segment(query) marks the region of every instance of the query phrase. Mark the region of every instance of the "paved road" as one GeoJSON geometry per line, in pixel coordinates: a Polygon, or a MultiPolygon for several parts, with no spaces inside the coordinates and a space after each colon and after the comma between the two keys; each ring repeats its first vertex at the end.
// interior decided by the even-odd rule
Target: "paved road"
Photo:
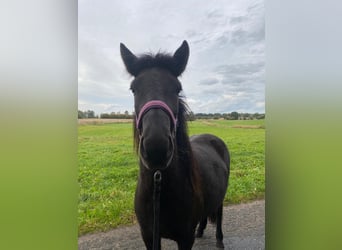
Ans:
{"type": "MultiPolygon", "coordinates": [[[[260,200],[249,203],[229,206],[224,208],[223,216],[224,220],[223,225],[224,241],[225,249],[265,249],[265,200],[260,200]]],[[[100,233],[81,236],[78,241],[79,250],[99,250],[134,249],[145,250],[144,244],[141,238],[139,229],[137,225],[133,226],[115,229],[105,233],[100,233]]],[[[204,250],[217,249],[215,246],[215,227],[209,223],[204,233],[203,238],[196,239],[193,248],[195,250],[204,250]]],[[[176,250],[177,246],[174,241],[162,239],[162,249],[176,250]]]]}

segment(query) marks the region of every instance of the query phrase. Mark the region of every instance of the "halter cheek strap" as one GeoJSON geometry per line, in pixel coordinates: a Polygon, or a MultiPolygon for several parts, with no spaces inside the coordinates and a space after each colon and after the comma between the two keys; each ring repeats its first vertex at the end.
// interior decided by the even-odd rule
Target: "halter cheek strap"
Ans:
{"type": "Polygon", "coordinates": [[[170,117],[173,123],[174,127],[175,131],[176,130],[177,124],[177,119],[172,111],[168,105],[164,102],[160,100],[152,100],[144,104],[139,113],[136,119],[136,126],[138,130],[140,126],[142,121],[143,115],[151,109],[163,109],[170,117]]]}

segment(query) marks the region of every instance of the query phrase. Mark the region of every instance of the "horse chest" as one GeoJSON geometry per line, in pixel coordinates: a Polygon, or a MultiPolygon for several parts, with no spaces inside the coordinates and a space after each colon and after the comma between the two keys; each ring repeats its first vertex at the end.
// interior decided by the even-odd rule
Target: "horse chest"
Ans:
{"type": "MultiPolygon", "coordinates": [[[[188,219],[193,216],[193,212],[195,204],[192,199],[193,199],[193,195],[192,190],[188,188],[176,189],[180,186],[175,185],[173,188],[162,186],[160,198],[160,216],[161,224],[169,225],[166,227],[170,227],[170,225],[182,225],[190,220],[188,219]]],[[[135,202],[135,206],[136,214],[140,223],[149,224],[153,222],[153,189],[151,188],[147,190],[142,188],[138,186],[136,191],[135,202]]]]}

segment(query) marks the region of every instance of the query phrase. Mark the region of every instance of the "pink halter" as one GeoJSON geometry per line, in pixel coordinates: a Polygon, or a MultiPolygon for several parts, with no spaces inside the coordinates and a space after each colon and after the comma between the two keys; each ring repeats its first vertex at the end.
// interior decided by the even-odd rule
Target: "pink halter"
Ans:
{"type": "Polygon", "coordinates": [[[151,109],[163,109],[170,117],[173,123],[175,131],[176,129],[177,123],[177,119],[174,115],[174,114],[168,105],[164,102],[160,100],[152,100],[144,104],[139,113],[139,114],[136,119],[136,125],[137,129],[139,129],[143,115],[151,109]]]}

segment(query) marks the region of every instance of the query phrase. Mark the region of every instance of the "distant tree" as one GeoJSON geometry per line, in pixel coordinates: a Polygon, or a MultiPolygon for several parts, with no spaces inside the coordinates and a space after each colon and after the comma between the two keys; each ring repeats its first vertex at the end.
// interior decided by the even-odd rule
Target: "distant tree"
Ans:
{"type": "Polygon", "coordinates": [[[82,119],[86,117],[85,116],[84,112],[83,112],[80,110],[78,110],[78,119],[82,119]]]}
{"type": "Polygon", "coordinates": [[[251,115],[248,113],[243,113],[239,115],[241,116],[243,120],[250,120],[251,119],[251,115]]]}
{"type": "Polygon", "coordinates": [[[234,112],[236,111],[232,112],[231,112],[230,116],[232,120],[238,120],[239,116],[238,112],[234,112]]]}
{"type": "Polygon", "coordinates": [[[102,113],[100,116],[100,118],[105,119],[132,119],[134,115],[134,112],[131,116],[128,111],[125,111],[122,115],[120,112],[114,113],[116,112],[111,112],[110,114],[106,113],[102,113]]]}
{"type": "Polygon", "coordinates": [[[106,113],[101,113],[100,116],[101,119],[106,119],[110,118],[110,115],[106,113]]]}
{"type": "Polygon", "coordinates": [[[84,111],[78,110],[78,119],[91,118],[96,118],[99,116],[95,116],[95,112],[91,110],[84,111]]]}
{"type": "Polygon", "coordinates": [[[95,118],[95,112],[91,110],[87,110],[89,111],[86,111],[86,117],[89,118],[95,118]]]}
{"type": "Polygon", "coordinates": [[[259,114],[256,116],[256,119],[259,119],[257,120],[261,119],[265,119],[265,114],[259,114]]]}

